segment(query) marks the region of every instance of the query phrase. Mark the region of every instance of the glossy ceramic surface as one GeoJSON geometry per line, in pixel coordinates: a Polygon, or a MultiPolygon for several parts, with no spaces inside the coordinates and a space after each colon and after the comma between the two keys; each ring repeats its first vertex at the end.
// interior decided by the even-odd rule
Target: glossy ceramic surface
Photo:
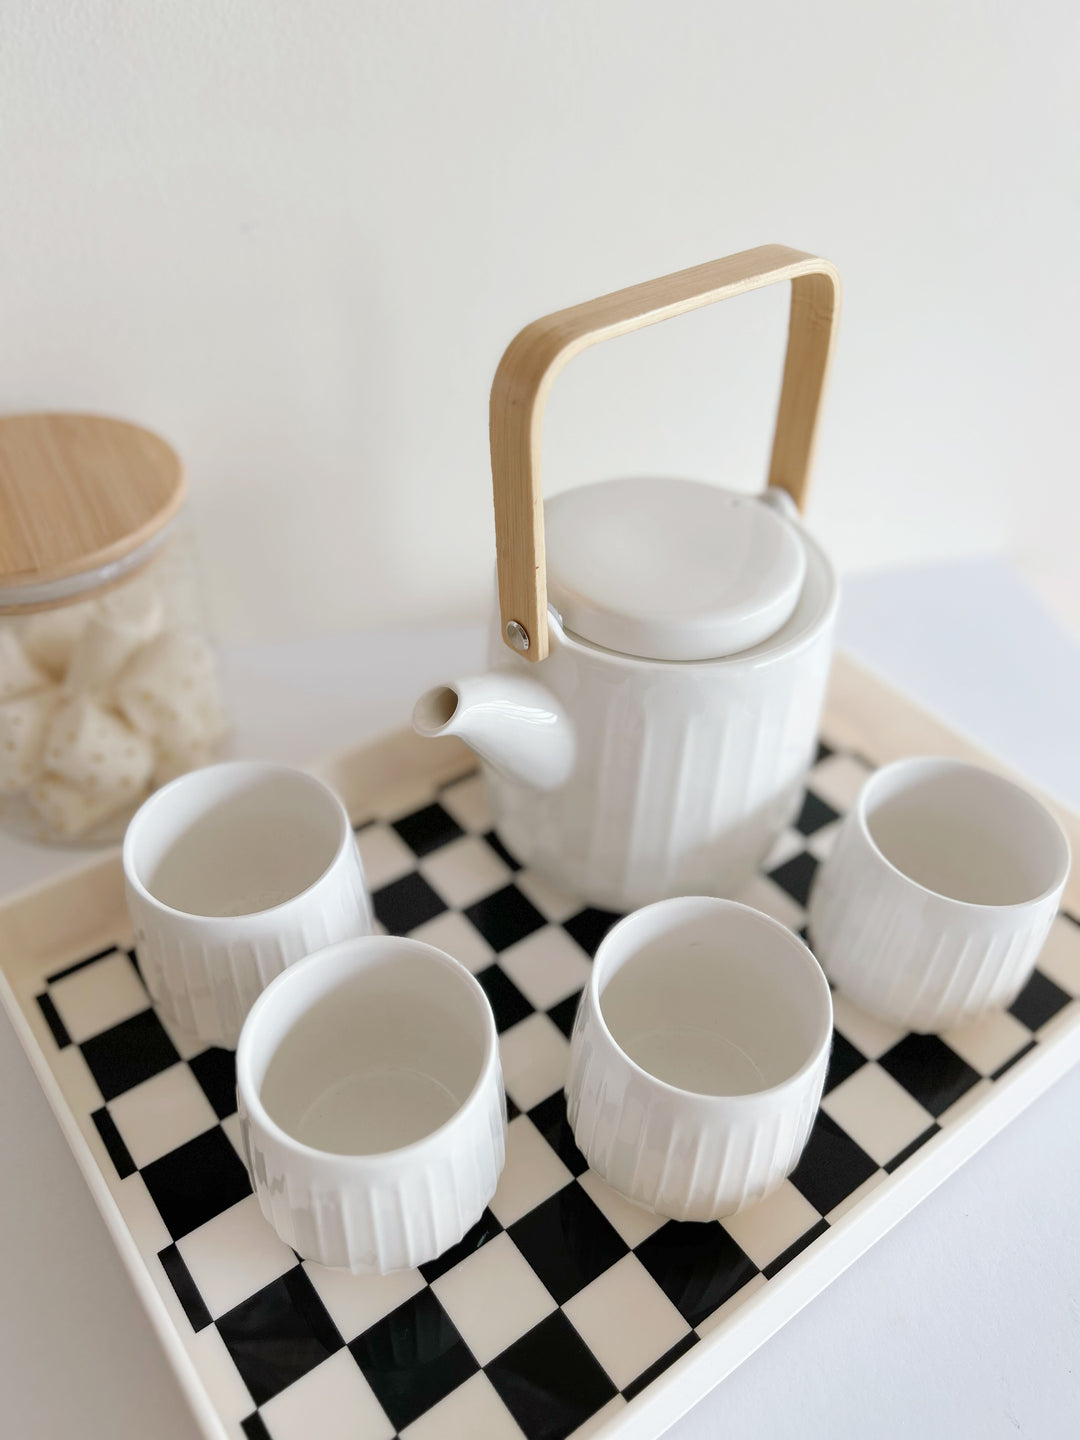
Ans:
{"type": "Polygon", "coordinates": [[[495,1190],[505,1157],[505,1106],[494,1018],[481,986],[457,960],[419,941],[373,936],[345,942],[310,957],[282,975],[260,997],[244,1025],[237,1052],[238,1103],[245,1156],[262,1212],[284,1242],[306,1259],[359,1274],[382,1274],[431,1262],[456,1243],[479,1218],[495,1190]]]}
{"type": "Polygon", "coordinates": [[[421,735],[455,734],[472,746],[485,765],[497,830],[509,849],[560,887],[583,895],[593,904],[621,912],[678,894],[731,895],[749,878],[797,807],[805,774],[812,758],[829,665],[837,594],[829,560],[804,531],[806,576],[795,612],[773,637],[739,654],[716,660],[680,663],[639,659],[590,645],[566,630],[552,611],[549,657],[538,667],[512,656],[497,633],[491,636],[492,671],[484,677],[443,687],[420,698],[413,723],[421,735]]]}
{"type": "Polygon", "coordinates": [[[987,1011],[1008,1007],[1028,982],[1059,905],[1070,864],[1068,841],[1055,818],[1022,788],[974,765],[929,758],[899,761],[878,771],[866,784],[841,827],[837,842],[816,880],[808,911],[812,946],[834,985],[861,1007],[897,1025],[923,1033],[969,1023],[987,1011]]]}
{"type": "Polygon", "coordinates": [[[589,643],[627,655],[667,661],[710,660],[742,651],[773,636],[794,612],[805,577],[806,559],[795,508],[786,492],[772,491],[761,497],[735,492],[704,482],[672,478],[641,477],[603,481],[571,489],[545,501],[545,535],[549,599],[567,629],[589,643]]]}
{"type": "Polygon", "coordinates": [[[746,906],[705,896],[667,900],[639,911],[620,922],[600,945],[575,1023],[567,1088],[567,1113],[577,1144],[593,1169],[617,1191],[651,1211],[679,1220],[709,1221],[730,1215],[770,1194],[795,1167],[807,1141],[821,1097],[832,1034],[832,1007],[825,977],[807,948],[777,921],[746,906]]]}
{"type": "MultiPolygon", "coordinates": [[[[213,1440],[322,1440],[346,1430],[356,1440],[389,1440],[390,1436],[544,1440],[578,1431],[605,1440],[654,1440],[1080,1057],[1080,924],[1061,913],[1036,971],[1009,1010],[941,1036],[906,1035],[835,996],[833,1047],[821,1107],[798,1167],[767,1199],[717,1223],[668,1221],[626,1201],[589,1168],[568,1126],[563,1095],[574,1015],[598,945],[617,918],[556,890],[498,846],[483,780],[459,754],[400,735],[350,754],[336,773],[352,808],[377,918],[387,930],[439,945],[473,970],[496,1016],[509,1113],[506,1165],[486,1210],[457,1246],[420,1268],[366,1277],[300,1260],[265,1221],[242,1160],[233,1053],[185,1037],[153,1008],[131,955],[118,861],[106,857],[36,893],[0,903],[0,994],[205,1434],[213,1440]]],[[[805,926],[807,888],[868,768],[853,755],[821,748],[797,816],[747,890],[747,899],[797,932],[805,926]]]]}
{"type": "Polygon", "coordinates": [[[292,962],[337,941],[369,933],[372,927],[370,900],[348,816],[339,798],[318,779],[289,767],[259,762],[228,762],[184,775],[149,797],[130,823],[122,846],[126,893],[141,970],[154,1001],[169,1020],[209,1043],[235,1048],[244,1018],[263,989],[292,962]]]}

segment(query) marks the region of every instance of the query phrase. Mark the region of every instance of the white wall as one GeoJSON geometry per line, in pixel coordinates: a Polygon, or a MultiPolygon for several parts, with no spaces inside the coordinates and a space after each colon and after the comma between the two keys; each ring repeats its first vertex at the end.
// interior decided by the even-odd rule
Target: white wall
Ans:
{"type": "MultiPolygon", "coordinates": [[[[834,258],[846,280],[845,314],[818,461],[812,523],[848,569],[1013,547],[1065,572],[1074,566],[1080,487],[1076,473],[1079,12],[1071,0],[1008,3],[727,0],[114,0],[8,0],[0,9],[0,408],[93,407],[144,421],[173,439],[187,459],[215,620],[227,637],[275,636],[476,614],[487,602],[493,547],[486,446],[487,387],[504,344],[529,319],[584,297],[775,239],[834,258]]],[[[587,353],[559,380],[548,415],[548,489],[609,473],[667,471],[759,484],[779,375],[785,296],[761,293],[587,353]]]]}

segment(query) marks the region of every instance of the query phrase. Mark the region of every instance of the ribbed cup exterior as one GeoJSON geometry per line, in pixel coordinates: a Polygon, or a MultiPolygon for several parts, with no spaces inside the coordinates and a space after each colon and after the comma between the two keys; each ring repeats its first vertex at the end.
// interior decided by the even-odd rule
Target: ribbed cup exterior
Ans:
{"type": "Polygon", "coordinates": [[[328,870],[305,893],[269,911],[237,917],[200,917],[163,909],[149,901],[129,882],[126,887],[140,969],[154,1003],[168,1020],[210,1044],[235,1049],[245,1017],[266,986],[288,966],[307,955],[338,941],[372,933],[372,912],[359,854],[354,843],[345,844],[328,870]]]}
{"type": "Polygon", "coordinates": [[[834,847],[817,873],[809,904],[809,941],[831,982],[857,1006],[900,1027],[925,1034],[969,1023],[987,1010],[1009,1006],[1029,979],[1060,903],[1060,889],[1029,904],[1001,906],[965,904],[928,891],[889,865],[871,843],[856,807],[842,822],[834,847]]]}
{"type": "MultiPolygon", "coordinates": [[[[577,1144],[592,1169],[623,1196],[652,1211],[678,1220],[709,1221],[730,1215],[770,1194],[797,1165],[815,1120],[826,1076],[832,1031],[832,1009],[828,990],[814,957],[775,920],[731,902],[693,897],[659,903],[622,920],[602,942],[576,1014],[566,1086],[568,1118],[577,1144]],[[813,1025],[803,1060],[788,1078],[771,1087],[745,1094],[714,1095],[677,1088],[646,1072],[622,1049],[601,1013],[601,998],[607,984],[644,944],[654,955],[664,952],[665,937],[693,933],[695,945],[739,943],[743,964],[754,966],[754,931],[747,929],[743,916],[764,932],[760,944],[776,946],[770,929],[784,936],[788,968],[781,975],[772,969],[777,991],[761,1004],[777,1006],[807,1005],[806,1020],[813,1025]]],[[[723,999],[712,992],[707,1004],[723,1008],[723,999]]]]}
{"type": "Polygon", "coordinates": [[[262,1212],[281,1238],[305,1259],[358,1274],[381,1274],[426,1263],[456,1244],[479,1219],[494,1193],[505,1158],[505,1099],[497,1060],[478,1094],[434,1135],[402,1151],[369,1158],[310,1152],[303,1157],[250,1117],[241,1090],[239,1113],[244,1156],[262,1212]]]}

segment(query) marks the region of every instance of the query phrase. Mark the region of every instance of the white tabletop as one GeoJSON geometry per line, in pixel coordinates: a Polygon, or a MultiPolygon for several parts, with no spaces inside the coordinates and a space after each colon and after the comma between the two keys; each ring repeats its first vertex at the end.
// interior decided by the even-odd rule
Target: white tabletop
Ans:
{"type": "MultiPolygon", "coordinates": [[[[1080,1068],[1011,1125],[669,1432],[672,1440],[713,1440],[718,1434],[832,1440],[854,1437],[1063,1436],[1075,1433],[1080,1398],[1080,1250],[1073,1230],[1080,1193],[1080,1068]]],[[[6,1020],[0,1018],[0,1146],[6,1155],[0,1215],[0,1434],[31,1440],[196,1439],[197,1431],[60,1131],[6,1020]]],[[[1080,645],[1049,617],[1019,579],[1000,562],[987,561],[861,578],[847,583],[840,638],[847,649],[1043,786],[1080,809],[1080,645]]],[[[428,683],[476,668],[482,659],[482,631],[474,628],[328,639],[301,645],[248,647],[223,656],[240,752],[303,762],[404,722],[414,697],[428,683]]],[[[29,847],[0,836],[0,894],[59,871],[81,855],[29,847]]]]}

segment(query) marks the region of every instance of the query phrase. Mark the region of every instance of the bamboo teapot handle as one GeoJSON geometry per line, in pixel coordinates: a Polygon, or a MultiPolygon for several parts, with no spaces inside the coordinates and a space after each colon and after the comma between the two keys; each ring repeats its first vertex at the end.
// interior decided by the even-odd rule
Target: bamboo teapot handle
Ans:
{"type": "Polygon", "coordinates": [[[837,327],[840,289],[838,272],[830,262],[784,246],[766,245],[630,287],[554,313],[527,325],[509,344],[496,371],[490,397],[490,442],[494,495],[501,627],[505,642],[532,662],[544,659],[549,649],[541,462],[543,416],[549,391],[558,372],[575,356],[592,345],[757,288],[788,280],[792,282],[789,335],[767,484],[787,490],[801,511],[806,495],[821,399],[837,327]]]}

